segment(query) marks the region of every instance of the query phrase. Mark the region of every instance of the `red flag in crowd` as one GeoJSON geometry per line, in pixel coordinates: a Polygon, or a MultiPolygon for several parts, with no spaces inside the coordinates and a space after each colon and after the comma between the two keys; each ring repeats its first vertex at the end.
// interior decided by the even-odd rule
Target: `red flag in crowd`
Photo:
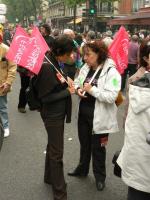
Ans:
{"type": "Polygon", "coordinates": [[[129,39],[128,34],[124,27],[122,25],[117,33],[112,43],[109,48],[109,51],[112,58],[115,62],[117,67],[117,71],[118,70],[120,74],[123,74],[125,69],[127,68],[128,60],[128,55],[129,39]]]}
{"type": "Polygon", "coordinates": [[[26,32],[25,32],[23,28],[19,27],[17,29],[14,37],[9,50],[7,54],[7,58],[10,60],[14,61],[17,64],[27,69],[36,74],[39,72],[42,64],[45,53],[49,48],[47,44],[36,26],[34,28],[32,33],[30,37],[26,32]]]}

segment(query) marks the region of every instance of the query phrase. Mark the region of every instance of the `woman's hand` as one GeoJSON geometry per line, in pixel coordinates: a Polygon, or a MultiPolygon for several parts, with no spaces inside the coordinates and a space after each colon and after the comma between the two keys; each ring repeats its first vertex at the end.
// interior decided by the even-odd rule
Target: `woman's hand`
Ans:
{"type": "Polygon", "coordinates": [[[75,90],[74,86],[69,87],[71,86],[69,86],[67,89],[69,90],[70,94],[75,94],[75,90]]]}
{"type": "Polygon", "coordinates": [[[85,83],[83,89],[84,91],[89,93],[89,92],[92,87],[92,85],[88,83],[85,83]]]}
{"type": "Polygon", "coordinates": [[[87,98],[87,96],[85,96],[85,93],[83,89],[79,88],[78,87],[77,92],[78,96],[82,98],[87,98]]]}
{"type": "Polygon", "coordinates": [[[68,85],[70,87],[74,87],[74,81],[69,77],[67,77],[68,85]]]}

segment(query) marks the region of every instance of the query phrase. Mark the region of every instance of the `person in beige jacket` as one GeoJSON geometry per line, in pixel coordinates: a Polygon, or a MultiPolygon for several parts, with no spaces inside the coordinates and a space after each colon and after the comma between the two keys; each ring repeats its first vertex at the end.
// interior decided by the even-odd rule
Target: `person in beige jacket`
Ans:
{"type": "MultiPolygon", "coordinates": [[[[17,66],[12,62],[6,59],[6,54],[9,49],[9,47],[3,43],[1,41],[0,43],[0,117],[1,117],[4,130],[4,137],[8,137],[9,135],[9,123],[8,119],[7,102],[7,93],[10,91],[12,83],[15,77],[17,66]]],[[[2,35],[0,36],[1,38],[2,36],[2,35]]]]}

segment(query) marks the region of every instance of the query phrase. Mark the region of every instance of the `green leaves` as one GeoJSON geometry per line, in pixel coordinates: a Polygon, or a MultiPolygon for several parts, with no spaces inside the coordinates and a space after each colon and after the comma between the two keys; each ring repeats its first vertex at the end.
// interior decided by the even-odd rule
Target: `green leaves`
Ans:
{"type": "Polygon", "coordinates": [[[87,0],[65,0],[65,4],[68,6],[73,7],[78,4],[83,3],[87,2],[85,1],[87,0]]]}
{"type": "Polygon", "coordinates": [[[24,22],[25,19],[28,20],[30,19],[30,16],[34,16],[36,19],[37,12],[40,7],[41,1],[42,0],[25,0],[27,1],[21,0],[3,0],[3,3],[7,5],[7,13],[6,15],[9,21],[10,22],[11,22],[15,23],[17,18],[18,19],[20,20],[18,21],[24,22]]]}

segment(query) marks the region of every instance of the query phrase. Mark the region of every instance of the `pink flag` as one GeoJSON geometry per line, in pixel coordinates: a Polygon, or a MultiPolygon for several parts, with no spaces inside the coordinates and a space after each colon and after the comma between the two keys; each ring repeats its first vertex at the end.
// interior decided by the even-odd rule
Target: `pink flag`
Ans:
{"type": "Polygon", "coordinates": [[[43,60],[45,53],[49,48],[47,44],[39,31],[37,27],[34,27],[32,34],[29,41],[28,50],[24,52],[24,55],[20,63],[20,64],[34,73],[37,74],[40,70],[43,60]]]}
{"type": "Polygon", "coordinates": [[[125,69],[127,68],[128,60],[128,55],[129,39],[128,34],[123,26],[121,26],[118,32],[117,32],[115,37],[112,43],[109,48],[109,51],[112,58],[115,62],[117,67],[117,71],[118,70],[120,74],[123,74],[125,69]]]}
{"type": "Polygon", "coordinates": [[[30,37],[20,26],[17,30],[11,45],[9,50],[7,56],[8,59],[13,61],[17,64],[22,66],[27,69],[36,74],[39,72],[42,64],[45,53],[49,48],[47,44],[36,26],[34,28],[32,33],[30,37]]]}
{"type": "Polygon", "coordinates": [[[15,62],[16,64],[20,64],[20,60],[22,59],[24,53],[27,48],[27,44],[29,43],[29,37],[27,33],[26,33],[24,29],[19,26],[18,26],[16,30],[15,34],[13,38],[13,40],[11,44],[8,52],[6,56],[7,58],[8,59],[15,62]]]}

